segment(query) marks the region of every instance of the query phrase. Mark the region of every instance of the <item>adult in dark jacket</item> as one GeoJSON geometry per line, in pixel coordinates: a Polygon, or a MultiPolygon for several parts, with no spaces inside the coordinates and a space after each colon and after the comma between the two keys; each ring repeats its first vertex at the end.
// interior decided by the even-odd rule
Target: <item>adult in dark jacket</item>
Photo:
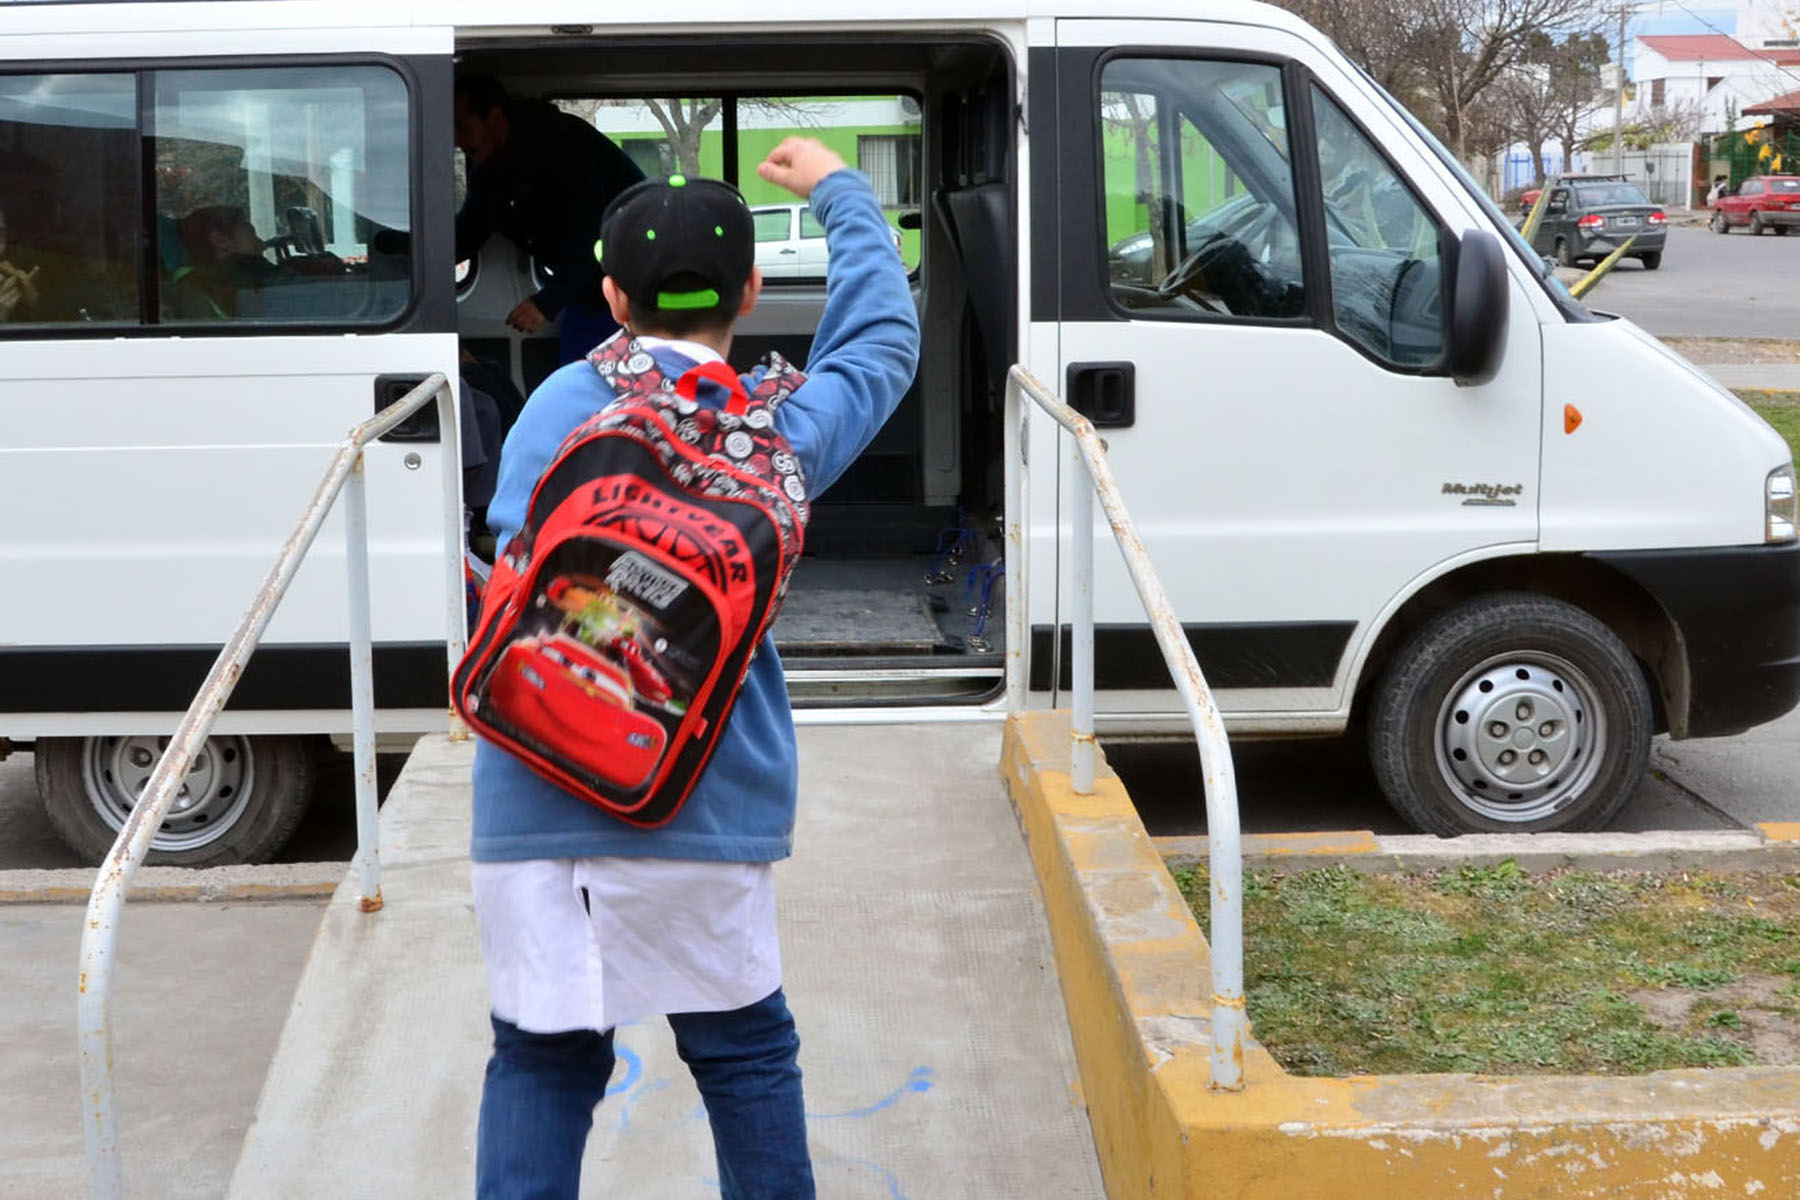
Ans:
{"type": "Polygon", "coordinates": [[[508,325],[529,334],[560,318],[561,363],[574,362],[616,330],[599,292],[599,268],[594,252],[602,214],[612,199],[644,175],[619,147],[589,123],[544,101],[513,98],[498,81],[471,75],[458,80],[455,89],[455,145],[468,155],[470,170],[466,200],[455,221],[456,261],[472,256],[493,233],[503,234],[549,270],[551,280],[507,314],[508,325]]]}

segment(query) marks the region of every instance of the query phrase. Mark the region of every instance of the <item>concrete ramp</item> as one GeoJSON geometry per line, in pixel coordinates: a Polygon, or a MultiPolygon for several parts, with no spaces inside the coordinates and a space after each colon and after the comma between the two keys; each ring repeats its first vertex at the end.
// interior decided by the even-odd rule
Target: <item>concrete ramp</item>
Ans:
{"type": "MultiPolygon", "coordinates": [[[[797,855],[776,869],[787,992],[799,1024],[818,1195],[836,1200],[971,1197],[1092,1200],[1103,1195],[1036,881],[999,776],[999,725],[803,727],[797,855]]],[[[472,743],[421,741],[382,811],[384,911],[361,915],[349,883],[331,901],[299,987],[228,1194],[234,1200],[315,1200],[324,1197],[436,1200],[473,1194],[474,1129],[489,1034],[466,859],[472,743]]],[[[582,1196],[636,1195],[681,1200],[719,1195],[709,1135],[699,1098],[660,1019],[620,1028],[618,1069],[589,1144],[582,1196]]]]}

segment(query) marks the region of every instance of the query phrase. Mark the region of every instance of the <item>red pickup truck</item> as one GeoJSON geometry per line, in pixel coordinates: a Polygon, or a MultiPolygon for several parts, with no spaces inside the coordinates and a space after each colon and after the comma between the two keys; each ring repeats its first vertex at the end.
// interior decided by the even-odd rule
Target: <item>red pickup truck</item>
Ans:
{"type": "Polygon", "coordinates": [[[1716,233],[1725,234],[1735,227],[1743,227],[1758,235],[1772,227],[1778,235],[1785,235],[1790,227],[1800,224],[1800,175],[1767,175],[1748,178],[1732,193],[1722,197],[1712,205],[1711,227],[1716,233]]]}

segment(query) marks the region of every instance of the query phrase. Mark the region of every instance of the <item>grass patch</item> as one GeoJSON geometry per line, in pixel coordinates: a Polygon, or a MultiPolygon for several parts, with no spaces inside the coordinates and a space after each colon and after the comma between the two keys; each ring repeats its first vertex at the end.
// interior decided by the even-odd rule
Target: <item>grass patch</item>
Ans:
{"type": "MultiPolygon", "coordinates": [[[[1343,866],[1291,874],[1249,873],[1245,888],[1246,989],[1253,1032],[1287,1070],[1307,1075],[1430,1073],[1631,1074],[1670,1068],[1792,1063],[1800,1052],[1800,876],[1775,874],[1653,874],[1565,871],[1532,876],[1510,863],[1440,872],[1366,875],[1343,866]]],[[[1201,867],[1175,876],[1203,928],[1207,925],[1206,874],[1201,867]]]]}
{"type": "Polygon", "coordinates": [[[1800,393],[1745,390],[1737,393],[1786,440],[1796,460],[1800,460],[1800,393]]]}

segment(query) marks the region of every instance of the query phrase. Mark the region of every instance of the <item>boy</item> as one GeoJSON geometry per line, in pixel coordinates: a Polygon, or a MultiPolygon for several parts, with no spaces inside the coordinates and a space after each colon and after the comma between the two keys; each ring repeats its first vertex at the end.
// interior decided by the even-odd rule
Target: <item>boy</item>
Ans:
{"type": "MultiPolygon", "coordinates": [[[[576,1198],[583,1147],[614,1064],[611,1029],[624,1021],[665,1014],[707,1106],[724,1200],[786,1200],[813,1197],[794,1024],[780,986],[771,863],[790,854],[797,788],[796,745],[784,676],[772,639],[763,641],[711,761],[676,818],[656,830],[630,827],[562,791],[495,746],[479,744],[475,766],[472,882],[492,997],[495,1046],[485,1079],[476,1152],[479,1197],[576,1198]]],[[[803,383],[776,412],[776,424],[800,459],[809,495],[816,497],[848,467],[896,407],[916,368],[920,332],[906,277],[870,183],[817,140],[789,138],[757,168],[761,177],[808,199],[824,224],[830,253],[826,302],[803,383]]],[[[735,320],[751,311],[760,293],[751,217],[737,190],[719,182],[675,177],[630,188],[607,208],[601,244],[604,295],[615,318],[671,379],[728,353],[735,320]]],[[[611,390],[587,361],[559,369],[532,395],[504,446],[489,522],[502,546],[518,531],[534,484],[569,432],[612,400],[611,390]]],[[[698,402],[722,406],[725,389],[703,381],[698,402]]]]}

